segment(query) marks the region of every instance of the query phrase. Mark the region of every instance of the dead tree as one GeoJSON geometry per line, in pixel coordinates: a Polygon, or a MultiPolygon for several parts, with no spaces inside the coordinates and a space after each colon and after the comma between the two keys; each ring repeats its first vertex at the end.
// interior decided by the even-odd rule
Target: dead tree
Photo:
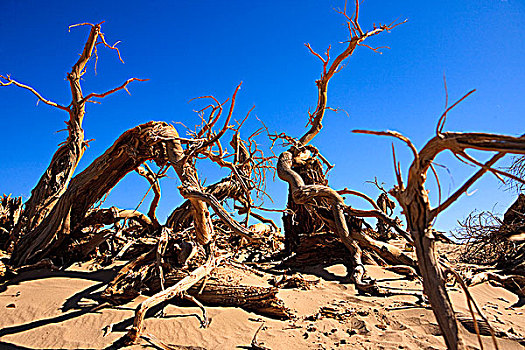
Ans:
{"type": "MultiPolygon", "coordinates": [[[[85,217],[92,205],[113,187],[127,173],[134,170],[142,171],[139,166],[148,160],[155,160],[159,164],[170,165],[174,168],[182,182],[181,194],[189,200],[197,242],[202,245],[211,243],[213,235],[213,228],[206,202],[196,196],[203,191],[194,166],[195,158],[203,155],[218,162],[224,162],[221,155],[213,153],[212,148],[220,144],[219,139],[228,130],[239,85],[232,98],[230,109],[223,128],[217,133],[212,132],[212,127],[220,117],[223,107],[217,100],[210,116],[193,140],[180,139],[175,129],[167,124],[151,122],[132,129],[123,134],[107,152],[100,157],[70,183],[71,177],[86,146],[82,124],[85,111],[85,103],[94,98],[101,98],[125,88],[130,82],[141,79],[131,78],[120,86],[104,93],[91,93],[84,96],[81,89],[80,81],[88,61],[96,55],[97,45],[103,45],[119,52],[116,47],[107,44],[98,24],[81,23],[92,27],[81,56],[68,75],[73,99],[67,107],[44,98],[31,87],[20,83],[9,77],[2,76],[1,86],[14,85],[30,90],[40,100],[47,104],[68,112],[70,116],[68,123],[69,137],[54,155],[48,168],[33,191],[15,228],[11,233],[12,261],[14,265],[19,266],[56,253],[62,245],[63,241],[76,231],[77,235],[85,217]],[[185,151],[181,145],[181,141],[192,143],[185,151]]],[[[150,174],[142,172],[151,183],[157,196],[148,213],[154,230],[160,225],[153,214],[160,195],[160,188],[150,174]]],[[[248,231],[230,220],[236,231],[248,236],[248,231]]],[[[223,215],[226,221],[230,215],[223,215]]]]}
{"type": "Polygon", "coordinates": [[[195,169],[194,158],[201,154],[217,156],[217,162],[222,158],[216,154],[210,153],[224,133],[228,130],[239,85],[233,95],[229,113],[222,128],[217,134],[211,131],[211,127],[217,122],[219,114],[212,124],[206,124],[211,132],[202,138],[192,139],[181,139],[174,127],[164,122],[150,122],[126,131],[109,149],[82,172],[73,178],[68,188],[60,198],[51,212],[41,224],[24,236],[16,246],[11,258],[12,263],[17,266],[35,262],[45,257],[51,257],[59,253],[63,257],[66,251],[61,243],[73,233],[78,234],[90,208],[98,201],[128,173],[137,169],[146,161],[153,160],[160,166],[173,166],[182,183],[179,189],[183,197],[189,200],[194,225],[196,242],[200,245],[207,245],[213,240],[214,230],[208,209],[209,204],[221,219],[235,232],[252,240],[252,234],[230,217],[213,195],[204,193],[195,169]],[[185,150],[182,143],[190,144],[185,150]]]}
{"type": "Polygon", "coordinates": [[[11,232],[7,248],[11,250],[18,239],[38,226],[49,214],[65,191],[86,148],[88,141],[85,141],[82,125],[85,112],[85,104],[93,98],[102,98],[117,91],[125,89],[130,82],[144,79],[131,78],[118,87],[104,93],[91,93],[85,96],[81,87],[81,80],[86,71],[86,65],[93,55],[97,58],[97,46],[102,45],[117,52],[120,60],[120,53],[115,45],[111,46],[106,42],[104,35],[101,31],[101,23],[97,24],[82,23],[71,27],[86,25],[92,27],[89,34],[80,57],[66,77],[69,83],[72,96],[72,100],[67,106],[59,104],[45,98],[32,87],[16,81],[9,76],[0,75],[0,86],[14,85],[28,90],[34,94],[41,102],[69,113],[69,119],[66,123],[69,136],[54,154],[48,167],[32,191],[30,198],[24,204],[24,209],[16,226],[11,232]]]}
{"type": "MultiPolygon", "coordinates": [[[[309,113],[308,130],[300,139],[296,140],[283,134],[273,136],[274,140],[284,139],[292,148],[280,154],[277,169],[279,178],[289,184],[288,199],[287,207],[290,211],[283,216],[283,221],[286,238],[286,247],[289,253],[297,249],[302,236],[318,231],[324,226],[330,231],[335,232],[349,251],[350,274],[358,287],[366,289],[368,284],[362,280],[365,272],[362,260],[362,249],[355,238],[362,234],[360,224],[348,217],[349,213],[343,199],[339,193],[328,186],[321,161],[325,163],[329,169],[333,167],[321,155],[317,149],[309,144],[322,129],[322,123],[326,110],[330,109],[327,104],[327,92],[329,80],[344,66],[344,61],[350,57],[358,46],[364,46],[376,50],[363,43],[368,38],[390,30],[400,24],[380,25],[367,32],[363,31],[358,23],[359,11],[359,1],[355,1],[355,13],[351,16],[347,15],[346,2],[344,10],[338,12],[346,18],[350,38],[344,51],[331,62],[330,46],[327,50],[324,57],[313,50],[309,44],[305,44],[310,52],[323,62],[323,71],[320,79],[316,81],[318,92],[318,99],[314,113],[309,113]]],[[[367,216],[383,215],[372,200],[374,211],[367,211],[367,216]]],[[[350,194],[356,194],[353,190],[350,194]]]]}
{"type": "Polygon", "coordinates": [[[440,118],[436,130],[436,136],[429,140],[419,152],[409,139],[399,133],[392,131],[381,132],[362,130],[354,130],[355,133],[360,133],[394,137],[401,140],[408,145],[413,154],[414,159],[409,169],[406,187],[401,176],[400,166],[396,161],[394,152],[394,165],[397,184],[390,192],[397,200],[403,209],[409,231],[413,239],[416,250],[418,266],[423,278],[424,291],[428,297],[448,348],[453,349],[464,348],[463,342],[459,334],[455,315],[445,287],[442,270],[435,254],[432,224],[437,215],[445,210],[461,196],[476,181],[488,171],[498,176],[502,175],[517,179],[513,175],[491,167],[507,153],[525,154],[525,138],[483,133],[462,133],[442,132],[448,111],[449,111],[474,91],[473,90],[447,109],[440,118]],[[437,155],[445,150],[449,150],[455,155],[481,168],[448,198],[435,208],[431,207],[425,185],[428,170],[432,169],[435,174],[432,163],[437,155]],[[493,152],[498,152],[490,160],[483,164],[466,153],[466,149],[472,149],[493,152]]]}

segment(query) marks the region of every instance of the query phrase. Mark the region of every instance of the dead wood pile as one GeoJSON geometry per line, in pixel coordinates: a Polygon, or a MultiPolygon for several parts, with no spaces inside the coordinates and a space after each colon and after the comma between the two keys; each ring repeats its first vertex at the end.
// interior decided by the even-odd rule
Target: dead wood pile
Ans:
{"type": "Polygon", "coordinates": [[[490,212],[473,212],[461,223],[461,227],[456,234],[457,238],[464,241],[463,247],[459,261],[464,264],[461,268],[469,283],[473,285],[488,281],[493,284],[507,289],[518,295],[519,299],[515,306],[525,305],[525,194],[520,193],[514,203],[507,209],[502,219],[490,212]]]}
{"type": "MultiPolygon", "coordinates": [[[[72,97],[67,107],[47,99],[31,87],[6,76],[0,76],[0,86],[14,85],[30,91],[42,102],[68,113],[68,138],[56,151],[49,165],[23,206],[20,198],[2,197],[0,203],[0,228],[5,255],[4,280],[24,269],[46,266],[65,268],[76,262],[90,261],[97,267],[118,263],[123,265],[101,295],[111,305],[123,304],[140,295],[150,296],[137,309],[133,326],[121,341],[125,344],[136,343],[140,337],[146,311],[175,298],[184,298],[204,308],[202,304],[234,306],[276,318],[291,318],[293,313],[278,296],[279,287],[309,285],[298,276],[274,278],[273,271],[286,275],[287,270],[311,265],[341,262],[347,266],[350,278],[361,293],[390,295],[394,292],[381,289],[366,273],[365,264],[394,265],[412,277],[417,273],[422,277],[424,289],[449,348],[462,348],[463,344],[444,282],[446,264],[435,257],[433,224],[436,216],[451,205],[478,179],[488,171],[501,175],[511,175],[491,167],[506,153],[525,154],[525,139],[491,134],[467,134],[442,132],[447,113],[470,93],[448,108],[439,120],[435,135],[419,152],[407,137],[394,132],[354,131],[360,133],[394,137],[404,142],[414,155],[405,185],[398,163],[394,160],[397,185],[389,192],[376,184],[383,192],[377,201],[350,189],[336,190],[330,187],[326,175],[333,166],[311,142],[320,131],[327,106],[327,84],[359,46],[370,47],[363,43],[368,38],[391,30],[401,23],[375,26],[364,32],[358,22],[360,4],[356,1],[354,14],[339,11],[346,19],[350,37],[344,50],[333,59],[329,48],[323,56],[305,45],[322,63],[321,77],[317,80],[318,98],[315,112],[309,113],[308,130],[300,139],[281,133],[270,134],[264,125],[245,139],[241,138],[241,128],[251,111],[233,127],[234,108],[240,83],[229,100],[221,102],[211,95],[197,99],[205,105],[198,113],[202,123],[182,138],[173,125],[153,120],[125,131],[108,149],[81,172],[74,176],[76,167],[86,148],[82,123],[87,102],[102,98],[126,88],[129,83],[144,79],[131,78],[112,90],[84,95],[80,85],[88,62],[96,55],[97,44],[121,52],[107,44],[100,24],[80,24],[91,28],[82,53],[68,76],[72,97]],[[445,149],[482,168],[449,198],[432,209],[425,186],[427,173],[435,157],[445,149]],[[144,177],[154,195],[147,212],[102,206],[105,195],[132,171],[144,177]],[[161,196],[161,181],[171,168],[180,181],[179,192],[184,201],[175,208],[163,225],[155,215],[161,196]],[[288,203],[285,209],[266,209],[263,204],[267,171],[272,171],[288,185],[288,203]],[[203,158],[230,172],[217,183],[204,187],[196,169],[203,158]],[[256,138],[265,132],[274,146],[279,141],[287,148],[278,156],[265,154],[256,138]],[[481,164],[467,154],[466,149],[498,152],[488,163],[481,164]],[[344,196],[358,196],[368,202],[373,209],[361,210],[346,205],[344,196]],[[284,236],[277,224],[264,215],[269,211],[283,212],[284,236]],[[388,196],[396,198],[406,218],[407,229],[393,213],[394,203],[388,196]],[[375,231],[363,218],[375,218],[377,223],[375,231]],[[228,146],[223,141],[231,136],[228,146]]],[[[523,219],[523,198],[505,218],[498,235],[516,238],[521,231],[502,229],[523,219]]],[[[472,279],[471,284],[489,279],[511,288],[511,283],[524,283],[521,279],[487,273],[472,279]]],[[[205,314],[201,324],[207,325],[205,314]]]]}

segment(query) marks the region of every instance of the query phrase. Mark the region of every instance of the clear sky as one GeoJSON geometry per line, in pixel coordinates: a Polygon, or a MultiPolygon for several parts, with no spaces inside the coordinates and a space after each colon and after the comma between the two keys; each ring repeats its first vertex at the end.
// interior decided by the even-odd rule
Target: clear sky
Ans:
{"type": "MultiPolygon", "coordinates": [[[[307,42],[322,53],[330,43],[334,54],[343,46],[337,43],[348,39],[343,20],[332,8],[343,6],[344,1],[238,1],[134,0],[101,2],[0,0],[0,74],[11,74],[14,79],[31,85],[46,97],[62,104],[69,105],[70,95],[66,74],[78,57],[88,33],[88,27],[75,28],[68,32],[69,24],[105,21],[102,28],[108,42],[122,41],[119,45],[125,64],[120,63],[112,51],[100,50],[96,76],[91,63],[83,82],[84,92],[102,92],[120,84],[130,77],[149,78],[148,82],[131,84],[131,96],[121,92],[104,99],[101,105],[88,104],[84,125],[86,139],[94,139],[77,168],[77,174],[111,145],[122,132],[140,123],[155,119],[195,126],[198,117],[191,110],[199,106],[187,102],[194,97],[211,94],[222,100],[230,96],[239,82],[243,81],[234,116],[240,120],[254,104],[254,113],[273,131],[299,137],[303,134],[309,108],[315,108],[317,90],[314,83],[321,73],[321,63],[302,45],[307,42]]],[[[434,135],[436,123],[445,106],[444,73],[447,78],[450,101],[454,101],[473,88],[478,91],[450,113],[445,129],[451,131],[481,131],[518,135],[524,133],[525,82],[525,2],[520,0],[494,0],[392,1],[364,0],[359,23],[367,30],[374,24],[408,19],[407,23],[368,41],[370,45],[391,47],[381,55],[360,47],[343,70],[333,78],[329,86],[329,106],[345,110],[348,114],[327,112],[323,130],[313,142],[336,167],[330,173],[329,182],[335,189],[348,187],[377,197],[377,190],[366,182],[376,177],[390,189],[394,180],[389,139],[351,133],[351,129],[396,130],[411,138],[418,148],[434,135]]],[[[0,91],[0,192],[28,197],[66,133],[56,131],[63,129],[68,114],[41,103],[29,92],[15,87],[2,87],[0,91]]],[[[488,175],[471,189],[471,196],[465,196],[440,216],[436,224],[438,229],[449,230],[473,209],[493,209],[502,213],[516,195],[504,191],[493,176],[488,175]]],[[[132,172],[113,191],[105,204],[134,209],[149,186],[145,180],[132,172]]],[[[443,155],[436,161],[448,167],[438,169],[445,197],[477,169],[458,162],[453,156],[443,155]]],[[[177,190],[178,181],[172,174],[161,183],[163,195],[157,215],[163,220],[182,200],[177,190]]],[[[268,186],[275,203],[266,202],[267,207],[284,208],[286,198],[286,184],[277,179],[268,186]]],[[[198,169],[209,184],[225,173],[203,163],[198,169]]],[[[410,164],[410,154],[402,144],[396,144],[404,175],[410,164]]],[[[252,117],[243,128],[245,136],[260,126],[252,117]]],[[[436,205],[437,199],[436,186],[430,175],[428,188],[436,205]]],[[[359,208],[368,208],[360,199],[348,198],[347,203],[359,208]]],[[[473,152],[481,161],[489,155],[473,152]]]]}

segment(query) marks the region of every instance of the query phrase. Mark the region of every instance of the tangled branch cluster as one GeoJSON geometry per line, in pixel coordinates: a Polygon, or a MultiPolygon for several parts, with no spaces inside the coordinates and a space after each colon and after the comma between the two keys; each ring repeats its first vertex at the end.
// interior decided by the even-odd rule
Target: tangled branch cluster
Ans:
{"type": "MultiPolygon", "coordinates": [[[[507,169],[508,172],[512,174],[521,179],[525,179],[525,156],[515,156],[511,164],[507,169]]],[[[514,190],[518,193],[522,193],[525,192],[525,183],[521,182],[511,179],[508,186],[510,190],[514,190]]]]}
{"type": "Polygon", "coordinates": [[[484,265],[497,265],[498,268],[503,268],[515,263],[519,258],[524,259],[525,247],[516,242],[510,241],[506,238],[508,234],[516,230],[516,224],[507,224],[493,213],[488,211],[473,211],[463,222],[459,222],[460,226],[455,233],[455,238],[464,243],[464,248],[461,257],[461,261],[466,263],[484,265]]]}

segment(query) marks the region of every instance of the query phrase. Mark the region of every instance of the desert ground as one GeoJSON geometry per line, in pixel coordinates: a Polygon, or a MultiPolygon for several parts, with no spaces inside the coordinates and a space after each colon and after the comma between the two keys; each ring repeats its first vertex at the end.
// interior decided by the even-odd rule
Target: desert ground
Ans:
{"type": "MultiPolygon", "coordinates": [[[[160,343],[173,349],[438,349],[446,348],[431,308],[417,296],[397,295],[386,297],[360,295],[346,276],[346,267],[340,264],[326,266],[320,265],[302,268],[301,273],[305,280],[313,282],[308,290],[299,288],[281,289],[278,295],[292,311],[295,318],[283,321],[266,317],[238,308],[205,306],[211,324],[206,328],[200,328],[201,310],[190,303],[174,300],[165,308],[162,317],[151,315],[146,318],[144,336],[140,343],[128,349],[156,349],[160,343]]],[[[93,311],[93,307],[98,305],[100,293],[118,270],[120,262],[111,267],[95,271],[89,263],[78,264],[63,271],[36,270],[24,272],[2,287],[0,295],[0,349],[100,349],[109,348],[124,335],[127,327],[131,326],[135,309],[146,297],[140,296],[132,302],[122,306],[104,308],[93,311]]],[[[524,306],[513,307],[519,298],[505,289],[485,283],[469,288],[472,294],[498,335],[497,340],[500,349],[521,349],[520,339],[525,332],[524,306]]],[[[448,288],[461,325],[461,333],[469,349],[479,348],[464,294],[460,287],[456,285],[448,288]]],[[[422,291],[421,283],[378,266],[367,266],[367,271],[380,285],[404,291],[422,291]]],[[[491,336],[481,335],[486,349],[494,348],[491,336]]],[[[441,245],[441,251],[450,256],[458,247],[441,245]]]]}

